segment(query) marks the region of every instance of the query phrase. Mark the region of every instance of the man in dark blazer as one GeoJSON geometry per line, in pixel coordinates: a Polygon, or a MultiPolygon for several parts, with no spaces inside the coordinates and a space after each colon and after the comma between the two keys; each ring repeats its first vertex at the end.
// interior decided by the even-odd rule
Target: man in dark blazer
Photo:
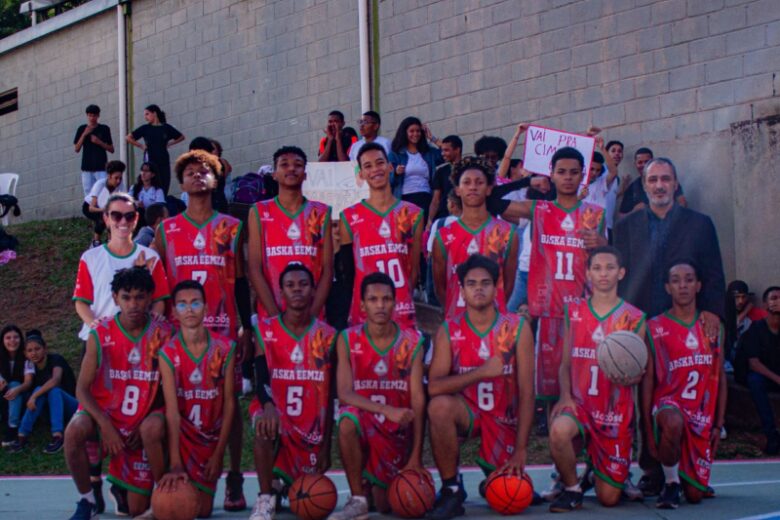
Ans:
{"type": "MultiPolygon", "coordinates": [[[[630,214],[618,221],[614,229],[614,244],[623,256],[626,274],[619,286],[619,295],[646,313],[648,318],[663,312],[671,307],[671,299],[664,288],[667,272],[673,261],[685,260],[694,263],[698,269],[702,287],[697,299],[697,308],[701,309],[700,318],[707,334],[714,337],[718,335],[721,320],[724,316],[725,280],[716,229],[709,217],[675,203],[674,194],[678,186],[676,169],[668,158],[656,158],[646,165],[643,177],[643,186],[649,200],[649,206],[630,214]]],[[[647,497],[657,495],[663,482],[660,465],[652,459],[642,442],[639,465],[645,472],[637,485],[647,497]]]]}

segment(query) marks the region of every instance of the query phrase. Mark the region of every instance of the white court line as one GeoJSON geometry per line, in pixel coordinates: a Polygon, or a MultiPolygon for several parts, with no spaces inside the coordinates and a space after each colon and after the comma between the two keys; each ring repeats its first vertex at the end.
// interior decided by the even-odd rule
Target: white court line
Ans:
{"type": "Polygon", "coordinates": [[[757,481],[752,481],[734,482],[722,483],[714,484],[716,483],[711,483],[712,486],[716,488],[723,487],[732,487],[752,485],[762,485],[775,484],[780,483],[780,480],[761,480],[757,481]]]}
{"type": "Polygon", "coordinates": [[[780,511],[773,512],[760,515],[753,516],[740,518],[739,520],[764,520],[775,519],[780,518],[780,511]]]}

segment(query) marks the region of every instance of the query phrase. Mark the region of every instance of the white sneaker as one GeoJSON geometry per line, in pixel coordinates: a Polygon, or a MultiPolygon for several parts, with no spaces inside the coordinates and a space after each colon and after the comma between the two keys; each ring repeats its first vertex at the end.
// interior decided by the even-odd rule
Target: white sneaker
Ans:
{"type": "Polygon", "coordinates": [[[542,492],[540,496],[547,502],[551,502],[555,501],[558,496],[564,491],[564,486],[557,473],[553,473],[551,476],[552,480],[552,484],[550,489],[542,492]]]}
{"type": "Polygon", "coordinates": [[[257,498],[255,505],[249,520],[274,520],[276,509],[275,496],[270,494],[260,494],[257,498]]]}
{"type": "Polygon", "coordinates": [[[720,440],[726,440],[728,435],[725,426],[722,426],[720,432],[720,440]]]}
{"type": "Polygon", "coordinates": [[[151,507],[149,509],[140,515],[133,517],[133,520],[155,520],[151,507]]]}
{"type": "Polygon", "coordinates": [[[254,389],[251,380],[247,378],[242,378],[242,394],[245,396],[253,393],[254,389]]]}
{"type": "Polygon", "coordinates": [[[350,498],[344,507],[340,512],[334,513],[328,516],[328,520],[367,520],[369,517],[368,503],[365,497],[350,497],[350,498]]]}

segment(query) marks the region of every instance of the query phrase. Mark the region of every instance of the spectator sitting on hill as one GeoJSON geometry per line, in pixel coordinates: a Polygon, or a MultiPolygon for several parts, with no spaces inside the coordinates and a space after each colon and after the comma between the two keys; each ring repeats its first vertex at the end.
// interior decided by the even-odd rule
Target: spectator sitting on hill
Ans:
{"type": "Polygon", "coordinates": [[[154,239],[155,231],[161,222],[166,219],[169,215],[167,207],[164,203],[156,203],[147,207],[145,211],[145,220],[148,224],[140,229],[134,240],[135,243],[143,246],[150,247],[154,239]]]}
{"type": "Polygon", "coordinates": [[[139,208],[139,228],[147,225],[143,210],[153,204],[160,203],[165,203],[166,199],[157,177],[157,168],[152,162],[144,162],[141,166],[140,170],[141,174],[131,189],[131,194],[136,201],[139,208]]]}
{"type": "Polygon", "coordinates": [[[780,392],[780,286],[771,286],[764,292],[763,298],[768,314],[765,319],[753,323],[740,339],[738,349],[747,361],[747,384],[756,407],[763,431],[767,439],[764,451],[769,455],[777,455],[780,451],[780,434],[777,429],[771,402],[768,395],[769,392],[780,392]]]}
{"type": "Polygon", "coordinates": [[[82,207],[82,213],[94,223],[94,230],[92,243],[92,247],[98,247],[101,243],[101,235],[107,229],[104,220],[104,210],[106,203],[111,195],[117,192],[123,191],[122,180],[125,169],[125,164],[120,161],[111,161],[106,164],[107,178],[99,180],[94,184],[89,194],[84,200],[82,207]]]}
{"type": "Polygon", "coordinates": [[[73,371],[62,355],[48,352],[46,344],[39,330],[31,330],[26,334],[25,354],[27,361],[24,368],[25,378],[23,385],[32,388],[32,392],[27,401],[26,409],[19,428],[18,438],[9,448],[9,452],[18,453],[26,447],[35,423],[42,412],[48,406],[51,425],[52,439],[43,452],[50,455],[62,450],[64,426],[77,409],[78,405],[75,395],[76,380],[73,371]]]}
{"type": "Polygon", "coordinates": [[[0,416],[6,419],[7,426],[2,441],[2,447],[10,446],[17,438],[19,424],[25,400],[24,389],[20,388],[24,382],[24,367],[25,363],[24,350],[24,339],[21,329],[15,325],[9,324],[3,328],[0,334],[2,345],[0,349],[0,416]]]}
{"type": "Polygon", "coordinates": [[[726,314],[724,323],[726,336],[725,351],[725,366],[727,374],[733,372],[733,364],[737,343],[743,334],[750,328],[751,324],[766,318],[767,313],[764,309],[754,306],[752,299],[754,295],[750,291],[746,282],[740,280],[736,280],[729,283],[726,293],[726,300],[725,304],[726,314]]]}

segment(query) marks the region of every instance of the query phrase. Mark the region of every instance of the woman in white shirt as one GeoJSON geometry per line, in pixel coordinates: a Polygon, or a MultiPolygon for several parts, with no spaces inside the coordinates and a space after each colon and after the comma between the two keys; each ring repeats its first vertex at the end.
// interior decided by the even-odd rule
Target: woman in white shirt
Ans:
{"type": "Polygon", "coordinates": [[[123,190],[122,179],[125,169],[125,164],[120,161],[109,161],[106,166],[107,175],[105,179],[98,180],[93,186],[90,192],[84,200],[82,207],[82,213],[89,219],[94,222],[94,231],[91,246],[94,247],[101,245],[101,235],[107,229],[103,218],[104,208],[110,196],[115,193],[123,190]]]}

